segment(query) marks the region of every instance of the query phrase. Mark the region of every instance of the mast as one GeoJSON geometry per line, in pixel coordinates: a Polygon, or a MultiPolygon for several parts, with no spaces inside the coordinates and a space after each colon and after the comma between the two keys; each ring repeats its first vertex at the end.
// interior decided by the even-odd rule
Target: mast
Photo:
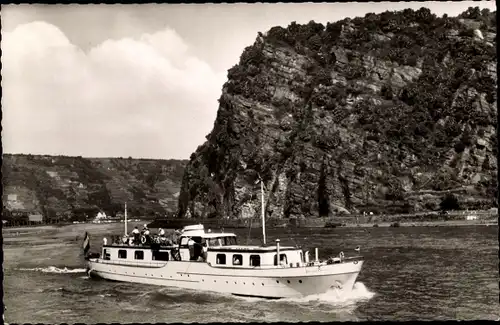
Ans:
{"type": "Polygon", "coordinates": [[[260,175],[259,174],[259,178],[261,185],[261,205],[262,223],[263,240],[263,244],[266,245],[266,241],[265,222],[265,213],[264,194],[264,188],[263,181],[260,177],[260,175]]]}
{"type": "Polygon", "coordinates": [[[124,222],[125,228],[125,236],[126,236],[128,232],[127,229],[127,204],[125,201],[125,218],[124,222]]]}

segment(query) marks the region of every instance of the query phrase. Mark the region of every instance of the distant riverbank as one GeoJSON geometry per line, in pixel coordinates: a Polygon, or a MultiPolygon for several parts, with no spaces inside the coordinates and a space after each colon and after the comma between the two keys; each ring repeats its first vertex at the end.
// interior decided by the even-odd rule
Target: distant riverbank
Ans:
{"type": "Polygon", "coordinates": [[[395,226],[396,223],[398,227],[424,227],[447,226],[464,226],[477,225],[498,226],[498,219],[492,219],[490,220],[460,220],[438,221],[433,221],[411,222],[392,222],[370,223],[358,223],[360,224],[352,223],[347,223],[342,226],[344,227],[388,227],[395,226]]]}
{"type": "MultiPolygon", "coordinates": [[[[358,220],[354,217],[330,218],[332,219],[320,218],[303,219],[295,224],[286,220],[273,220],[266,222],[266,228],[270,229],[275,228],[287,228],[291,227],[306,228],[323,228],[352,227],[408,227],[460,226],[475,225],[485,225],[498,226],[498,218],[494,216],[481,217],[474,220],[468,220],[461,218],[452,217],[452,220],[444,220],[441,218],[434,220],[424,220],[428,218],[417,218],[406,216],[385,216],[370,216],[369,222],[365,219],[358,220]],[[409,221],[408,219],[414,219],[414,221],[409,221]]],[[[179,229],[186,225],[200,223],[204,225],[206,229],[237,228],[261,228],[260,221],[251,220],[213,220],[185,219],[163,220],[157,220],[149,224],[149,228],[179,229]]],[[[59,225],[35,225],[3,228],[3,233],[11,233],[31,231],[35,230],[44,231],[59,229],[72,224],[59,225]]],[[[94,224],[90,223],[86,224],[83,223],[78,225],[83,229],[95,229],[105,227],[116,227],[110,224],[94,224]]],[[[142,227],[142,223],[137,222],[129,223],[129,229],[138,224],[142,227]]]]}
{"type": "MultiPolygon", "coordinates": [[[[494,225],[498,225],[498,218],[496,214],[484,211],[454,211],[446,214],[440,214],[436,212],[394,215],[347,215],[328,218],[307,218],[285,219],[270,219],[266,220],[266,228],[283,228],[287,227],[310,228],[359,227],[381,227],[400,226],[404,227],[413,226],[451,226],[482,225],[489,224],[494,225]]],[[[179,229],[190,224],[202,223],[207,229],[234,228],[260,228],[261,224],[260,219],[255,218],[246,220],[222,219],[158,219],[148,225],[152,228],[179,229]]]]}

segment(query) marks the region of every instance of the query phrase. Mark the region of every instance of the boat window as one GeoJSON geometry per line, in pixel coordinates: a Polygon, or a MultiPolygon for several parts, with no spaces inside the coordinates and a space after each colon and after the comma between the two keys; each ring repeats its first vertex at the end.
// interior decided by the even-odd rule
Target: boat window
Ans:
{"type": "Polygon", "coordinates": [[[107,249],[104,249],[103,254],[103,259],[106,260],[110,260],[110,255],[107,249]]]}
{"type": "MultiPolygon", "coordinates": [[[[286,254],[280,254],[280,265],[286,265],[287,263],[287,258],[286,254]]],[[[277,260],[277,254],[275,254],[274,257],[274,265],[278,265],[277,260]]]]}
{"type": "Polygon", "coordinates": [[[220,244],[218,240],[218,238],[210,238],[208,241],[209,246],[213,247],[216,246],[220,246],[220,244]]]}
{"type": "Polygon", "coordinates": [[[235,245],[235,242],[233,240],[234,237],[227,236],[227,237],[222,238],[223,242],[225,246],[235,245]]]}
{"type": "Polygon", "coordinates": [[[192,237],[193,241],[196,243],[201,244],[202,240],[202,238],[200,237],[192,237]]]}
{"type": "Polygon", "coordinates": [[[180,243],[181,246],[187,246],[188,240],[188,238],[186,237],[182,237],[180,243]]]}
{"type": "Polygon", "coordinates": [[[304,262],[303,252],[301,250],[300,252],[300,261],[303,262],[304,262]]]}
{"type": "Polygon", "coordinates": [[[168,251],[153,251],[152,254],[152,258],[153,260],[164,261],[169,261],[169,255],[168,251]]]}
{"type": "Polygon", "coordinates": [[[260,266],[260,255],[250,255],[250,266],[255,266],[253,267],[260,266]]]}
{"type": "Polygon", "coordinates": [[[234,254],[233,257],[233,265],[242,265],[242,255],[240,254],[234,254]]]}
{"type": "Polygon", "coordinates": [[[127,251],[125,250],[118,250],[118,258],[125,259],[127,258],[127,251]]]}
{"type": "Polygon", "coordinates": [[[144,253],[141,249],[141,251],[135,251],[134,259],[135,258],[137,260],[143,260],[144,258],[144,253]]]}
{"type": "Polygon", "coordinates": [[[225,265],[226,263],[226,255],[224,254],[217,254],[216,259],[216,264],[221,264],[225,265]]]}

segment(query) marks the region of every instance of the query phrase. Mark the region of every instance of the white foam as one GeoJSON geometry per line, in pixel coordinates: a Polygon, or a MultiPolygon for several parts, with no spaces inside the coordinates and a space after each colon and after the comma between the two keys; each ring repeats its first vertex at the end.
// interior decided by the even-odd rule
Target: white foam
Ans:
{"type": "Polygon", "coordinates": [[[365,285],[361,282],[356,282],[354,285],[352,290],[350,291],[341,290],[336,288],[328,291],[322,294],[312,295],[296,298],[287,298],[280,300],[283,301],[298,302],[302,303],[307,302],[312,302],[329,303],[335,305],[342,305],[355,303],[359,301],[368,300],[372,298],[376,294],[368,290],[365,285]]]}
{"type": "Polygon", "coordinates": [[[50,267],[42,268],[21,268],[18,270],[25,271],[33,271],[47,273],[84,273],[88,270],[81,268],[73,269],[69,269],[65,266],[63,269],[55,267],[56,266],[48,266],[50,267]]]}
{"type": "MultiPolygon", "coordinates": [[[[314,302],[312,303],[326,303],[335,306],[343,306],[355,304],[357,302],[370,299],[376,294],[368,290],[362,282],[356,282],[351,291],[347,291],[338,289],[332,289],[322,294],[311,295],[303,297],[291,298],[284,298],[277,300],[272,300],[270,301],[281,302],[306,303],[314,302]]],[[[233,296],[234,298],[251,302],[266,300],[265,298],[251,297],[239,296],[233,296]]]]}

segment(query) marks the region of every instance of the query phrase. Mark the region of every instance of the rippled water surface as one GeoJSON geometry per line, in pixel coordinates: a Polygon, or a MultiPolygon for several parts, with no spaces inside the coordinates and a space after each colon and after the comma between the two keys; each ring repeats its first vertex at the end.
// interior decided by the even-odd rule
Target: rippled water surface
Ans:
{"type": "MultiPolygon", "coordinates": [[[[6,306],[5,319],[8,323],[40,322],[44,323],[151,322],[211,322],[326,321],[474,319],[500,319],[498,268],[498,239],[497,226],[430,227],[372,228],[300,229],[294,231],[283,229],[268,232],[268,242],[280,237],[283,244],[300,245],[312,251],[314,247],[320,248],[320,258],[344,251],[346,256],[355,254],[353,248],[359,245],[366,262],[353,291],[346,296],[334,290],[322,295],[293,299],[269,300],[154,286],[89,279],[85,273],[80,248],[85,230],[90,232],[92,250],[98,251],[102,236],[111,232],[119,234],[123,225],[74,225],[57,228],[52,227],[7,229],[3,231],[4,241],[4,302],[6,306]]],[[[256,244],[260,242],[258,229],[252,231],[235,229],[242,243],[256,244]]]]}

